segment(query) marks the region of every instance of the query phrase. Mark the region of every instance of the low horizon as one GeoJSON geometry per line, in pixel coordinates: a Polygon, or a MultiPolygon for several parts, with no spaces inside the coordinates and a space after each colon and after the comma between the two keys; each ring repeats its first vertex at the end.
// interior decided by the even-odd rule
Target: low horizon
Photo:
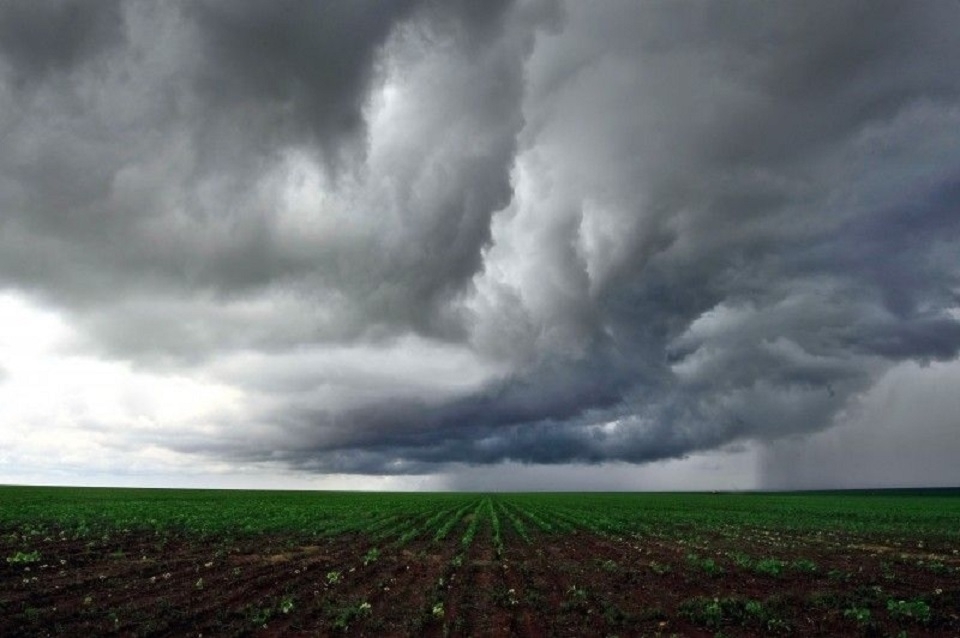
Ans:
{"type": "Polygon", "coordinates": [[[730,496],[796,496],[827,495],[839,497],[890,496],[937,497],[960,496],[960,486],[871,487],[803,489],[683,490],[471,490],[389,490],[306,488],[208,487],[197,486],[183,487],[170,487],[156,486],[152,487],[97,485],[34,485],[0,484],[0,493],[6,489],[30,489],[131,491],[202,492],[270,493],[297,493],[322,495],[327,494],[389,495],[406,496],[422,495],[426,497],[433,495],[516,496],[530,495],[551,496],[628,495],[665,497],[689,495],[730,496]]]}

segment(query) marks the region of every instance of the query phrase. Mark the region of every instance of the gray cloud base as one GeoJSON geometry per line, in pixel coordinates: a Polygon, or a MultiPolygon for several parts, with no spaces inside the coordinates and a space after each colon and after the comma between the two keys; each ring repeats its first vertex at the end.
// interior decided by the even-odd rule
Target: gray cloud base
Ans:
{"type": "Polygon", "coordinates": [[[425,473],[453,464],[647,462],[751,439],[768,441],[829,428],[887,370],[903,361],[950,361],[960,353],[960,100],[960,79],[947,61],[960,56],[957,5],[942,3],[707,4],[412,2],[5,3],[0,11],[0,123],[0,285],[26,292],[68,314],[90,351],[160,369],[223,377],[246,393],[247,413],[218,423],[220,435],[159,443],[238,462],[277,462],[318,472],[425,473]],[[447,357],[458,365],[438,372],[410,363],[420,357],[447,357]],[[344,356],[304,355],[290,368],[291,354],[334,349],[344,356]],[[457,376],[471,381],[432,390],[457,376]]]}

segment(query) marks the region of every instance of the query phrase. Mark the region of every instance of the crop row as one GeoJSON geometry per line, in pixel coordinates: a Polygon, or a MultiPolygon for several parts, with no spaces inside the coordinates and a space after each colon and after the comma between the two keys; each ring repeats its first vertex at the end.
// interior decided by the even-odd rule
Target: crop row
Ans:
{"type": "Polygon", "coordinates": [[[563,534],[578,529],[609,536],[686,537],[693,541],[705,534],[735,539],[748,531],[760,543],[782,544],[788,535],[815,533],[826,541],[841,542],[845,534],[882,534],[907,540],[922,539],[954,548],[960,537],[960,500],[957,493],[942,491],[924,495],[871,493],[781,494],[503,494],[487,496],[460,493],[394,494],[384,493],[161,490],[4,487],[0,489],[0,530],[13,530],[26,534],[44,534],[53,529],[74,537],[97,536],[111,529],[177,531],[216,536],[279,532],[313,536],[365,535],[379,543],[393,542],[403,544],[421,536],[441,541],[472,515],[474,531],[481,518],[490,518],[494,542],[502,548],[506,530],[523,542],[530,542],[532,534],[563,534]]]}

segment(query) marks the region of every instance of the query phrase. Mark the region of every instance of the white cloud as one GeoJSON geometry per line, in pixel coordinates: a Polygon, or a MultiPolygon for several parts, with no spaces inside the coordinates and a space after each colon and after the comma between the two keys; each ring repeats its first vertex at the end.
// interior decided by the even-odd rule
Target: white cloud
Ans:
{"type": "Polygon", "coordinates": [[[0,383],[0,415],[2,447],[0,474],[53,472],[82,476],[92,472],[159,472],[172,475],[184,467],[196,469],[207,461],[178,454],[165,447],[164,441],[214,434],[210,425],[239,409],[241,396],[234,388],[199,376],[168,375],[138,369],[126,362],[109,360],[77,353],[78,335],[55,312],[39,307],[21,295],[9,292],[0,295],[0,353],[5,371],[0,383]]]}

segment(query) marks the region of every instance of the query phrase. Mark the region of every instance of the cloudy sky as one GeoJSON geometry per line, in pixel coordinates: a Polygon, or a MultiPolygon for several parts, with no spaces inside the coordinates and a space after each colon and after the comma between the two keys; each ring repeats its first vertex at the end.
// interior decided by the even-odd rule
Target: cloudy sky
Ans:
{"type": "Polygon", "coordinates": [[[150,1],[8,0],[0,8],[0,482],[403,489],[688,489],[960,484],[960,146],[960,2],[648,2],[517,0],[150,1]]]}

